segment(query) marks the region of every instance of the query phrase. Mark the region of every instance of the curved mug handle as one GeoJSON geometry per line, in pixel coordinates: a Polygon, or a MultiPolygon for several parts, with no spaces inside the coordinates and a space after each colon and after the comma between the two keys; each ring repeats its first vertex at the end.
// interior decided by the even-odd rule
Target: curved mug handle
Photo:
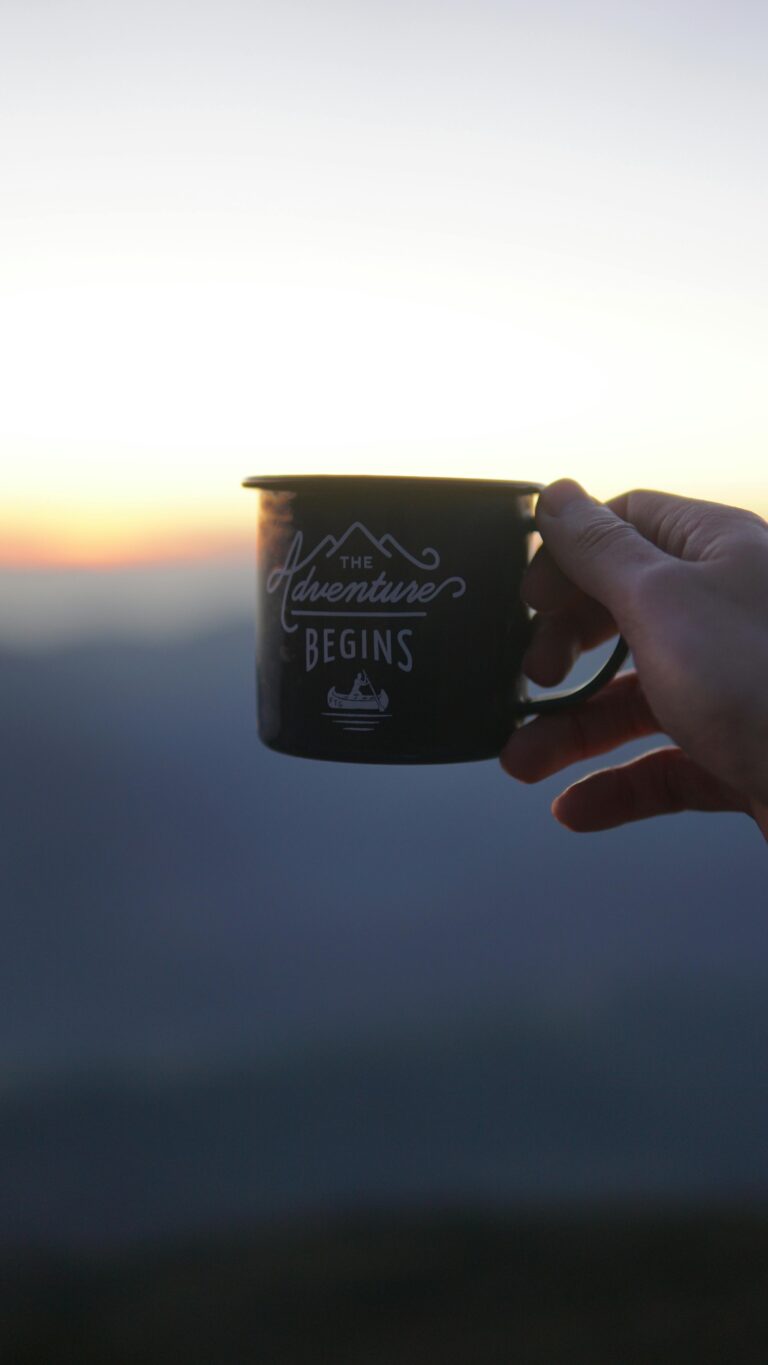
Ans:
{"type": "MultiPolygon", "coordinates": [[[[513,703],[513,715],[520,716],[550,713],[566,709],[589,698],[613,678],[627,657],[629,649],[623,637],[619,636],[616,644],[608,659],[593,677],[579,687],[571,690],[538,697],[521,699],[513,703]]],[[[536,531],[535,517],[528,517],[526,527],[527,534],[536,531]]]]}

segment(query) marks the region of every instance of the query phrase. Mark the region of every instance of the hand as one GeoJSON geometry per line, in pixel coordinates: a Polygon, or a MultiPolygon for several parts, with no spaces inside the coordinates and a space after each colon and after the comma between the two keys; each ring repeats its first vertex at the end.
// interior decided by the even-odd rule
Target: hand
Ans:
{"type": "Polygon", "coordinates": [[[533,640],[523,662],[526,675],[547,687],[561,681],[579,654],[621,632],[630,646],[637,671],[621,674],[590,700],[564,712],[539,717],[512,734],[500,757],[506,771],[523,782],[537,782],[574,762],[602,754],[626,742],[663,731],[680,747],[659,748],[629,763],[596,772],[564,791],[552,805],[556,818],[575,831],[593,831],[680,809],[745,811],[753,816],[768,840],[768,524],[744,510],[654,492],[634,491],[601,506],[570,479],[550,485],[540,498],[535,519],[543,541],[523,580],[522,596],[538,612],[533,640]]]}

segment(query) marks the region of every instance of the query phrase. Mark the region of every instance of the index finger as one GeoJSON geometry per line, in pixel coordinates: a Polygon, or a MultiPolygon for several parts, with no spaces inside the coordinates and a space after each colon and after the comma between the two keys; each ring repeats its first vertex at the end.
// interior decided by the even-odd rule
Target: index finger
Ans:
{"type": "Polygon", "coordinates": [[[732,542],[735,537],[743,538],[745,531],[766,530],[766,524],[762,517],[749,510],[705,500],[689,498],[656,490],[636,489],[611,499],[605,504],[623,520],[631,524],[644,537],[673,558],[695,560],[710,558],[718,553],[724,542],[732,542]]]}
{"type": "MultiPolygon", "coordinates": [[[[768,528],[763,518],[749,510],[649,489],[636,489],[609,499],[604,505],[637,530],[642,537],[673,558],[693,560],[711,559],[731,547],[735,537],[742,539],[747,531],[765,533],[768,528]]],[[[537,551],[523,578],[521,592],[525,601],[537,611],[546,612],[560,610],[586,597],[565,575],[545,545],[537,551]]]]}

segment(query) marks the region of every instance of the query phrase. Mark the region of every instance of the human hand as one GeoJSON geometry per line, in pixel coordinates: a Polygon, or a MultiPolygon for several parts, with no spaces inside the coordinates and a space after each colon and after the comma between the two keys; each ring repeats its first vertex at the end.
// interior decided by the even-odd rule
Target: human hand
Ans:
{"type": "Polygon", "coordinates": [[[506,772],[524,782],[536,782],[577,761],[595,757],[626,742],[662,731],[679,746],[659,748],[626,764],[597,771],[564,791],[553,803],[554,816],[572,830],[587,832],[682,809],[744,811],[753,815],[768,841],[768,524],[750,511],[655,492],[633,491],[601,506],[571,480],[560,480],[540,495],[535,519],[543,541],[523,580],[522,596],[537,612],[534,637],[524,660],[524,671],[534,682],[549,686],[561,680],[580,653],[622,632],[630,647],[637,670],[615,677],[599,694],[569,710],[539,717],[512,734],[500,757],[506,772]]]}

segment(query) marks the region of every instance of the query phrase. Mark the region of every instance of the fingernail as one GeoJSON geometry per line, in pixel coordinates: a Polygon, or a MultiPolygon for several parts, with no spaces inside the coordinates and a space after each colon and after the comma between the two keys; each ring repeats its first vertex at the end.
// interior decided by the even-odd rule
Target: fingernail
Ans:
{"type": "Polygon", "coordinates": [[[547,516],[558,517],[567,506],[575,501],[593,501],[583,488],[576,481],[569,479],[561,479],[546,488],[540,496],[537,510],[543,511],[547,516]]]}

